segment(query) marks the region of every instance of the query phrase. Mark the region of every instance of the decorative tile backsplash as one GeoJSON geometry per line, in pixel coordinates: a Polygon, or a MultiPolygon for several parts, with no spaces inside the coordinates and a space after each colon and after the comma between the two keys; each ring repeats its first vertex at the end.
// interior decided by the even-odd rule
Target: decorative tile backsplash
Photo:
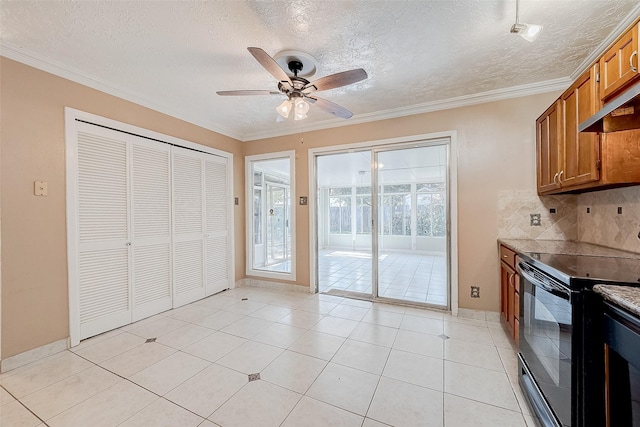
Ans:
{"type": "Polygon", "coordinates": [[[501,191],[498,196],[498,234],[501,238],[510,239],[578,240],[577,196],[571,195],[538,196],[535,191],[501,191]]]}
{"type": "Polygon", "coordinates": [[[576,195],[562,195],[540,196],[534,191],[503,191],[498,194],[498,236],[505,239],[534,239],[580,241],[632,252],[640,254],[640,186],[598,191],[576,195]],[[537,225],[537,214],[540,214],[540,225],[537,225]]]}
{"type": "Polygon", "coordinates": [[[633,252],[640,253],[640,240],[638,236],[640,232],[640,186],[622,188],[581,194],[578,199],[578,239],[581,241],[633,252]]]}

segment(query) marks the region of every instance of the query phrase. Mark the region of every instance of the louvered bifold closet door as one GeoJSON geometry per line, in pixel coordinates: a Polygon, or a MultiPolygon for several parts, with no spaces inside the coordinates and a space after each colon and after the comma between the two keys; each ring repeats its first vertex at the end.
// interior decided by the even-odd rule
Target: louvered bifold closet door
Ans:
{"type": "Polygon", "coordinates": [[[132,276],[133,290],[132,295],[133,307],[132,320],[135,321],[172,308],[171,276],[171,146],[132,136],[131,141],[131,201],[132,259],[133,271],[132,276]]]}
{"type": "Polygon", "coordinates": [[[172,147],[173,207],[173,306],[177,307],[205,297],[204,270],[204,228],[203,183],[204,177],[203,162],[201,153],[191,150],[176,147],[172,147]]]}
{"type": "Polygon", "coordinates": [[[78,177],[78,260],[77,264],[80,340],[121,326],[131,322],[130,272],[128,198],[128,156],[126,135],[118,132],[78,122],[78,143],[77,147],[78,177]]]}
{"type": "Polygon", "coordinates": [[[206,277],[206,294],[210,295],[231,287],[230,278],[230,267],[231,251],[229,237],[229,197],[227,163],[227,159],[212,155],[205,155],[205,195],[206,201],[205,208],[206,214],[205,249],[206,277]]]}

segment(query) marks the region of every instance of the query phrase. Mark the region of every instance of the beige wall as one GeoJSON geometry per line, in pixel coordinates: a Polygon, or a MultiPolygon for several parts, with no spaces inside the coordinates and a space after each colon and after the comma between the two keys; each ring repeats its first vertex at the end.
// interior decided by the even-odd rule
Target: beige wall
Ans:
{"type": "Polygon", "coordinates": [[[64,106],[66,106],[226,151],[234,154],[234,193],[242,202],[235,207],[236,279],[244,278],[244,187],[242,146],[239,141],[41,71],[0,56],[1,82],[0,90],[1,194],[2,211],[1,234],[2,238],[1,357],[5,358],[65,338],[69,336],[67,277],[66,238],[64,106]],[[49,194],[46,198],[33,196],[33,183],[36,179],[49,182],[49,194]]]}
{"type": "MultiPolygon", "coordinates": [[[[66,106],[234,153],[234,192],[241,205],[235,207],[236,279],[244,277],[245,264],[244,175],[244,155],[296,149],[297,196],[308,195],[308,167],[307,150],[311,148],[453,130],[458,132],[458,198],[460,307],[498,311],[498,261],[496,253],[498,193],[504,190],[533,189],[535,180],[534,120],[559,94],[553,93],[389,120],[306,133],[302,144],[298,135],[260,140],[242,144],[233,139],[2,57],[0,61],[0,110],[2,241],[1,356],[5,358],[68,337],[68,314],[65,197],[64,107],[66,106]],[[33,197],[33,183],[36,179],[49,181],[49,197],[33,197]],[[471,300],[468,296],[470,284],[481,285],[481,298],[471,300]]],[[[297,225],[297,284],[309,286],[309,228],[308,207],[296,205],[297,225]]]]}
{"type": "MultiPolygon", "coordinates": [[[[499,280],[497,242],[498,193],[505,190],[535,190],[535,119],[558,97],[558,93],[544,94],[468,107],[305,133],[303,144],[299,134],[244,143],[244,156],[292,149],[296,150],[296,204],[299,196],[308,195],[308,150],[312,148],[455,130],[457,134],[458,150],[458,217],[459,307],[495,311],[499,311],[499,280]],[[482,298],[472,300],[469,295],[471,285],[480,285],[482,298]]],[[[296,205],[296,224],[297,284],[309,287],[309,207],[296,205]]]]}

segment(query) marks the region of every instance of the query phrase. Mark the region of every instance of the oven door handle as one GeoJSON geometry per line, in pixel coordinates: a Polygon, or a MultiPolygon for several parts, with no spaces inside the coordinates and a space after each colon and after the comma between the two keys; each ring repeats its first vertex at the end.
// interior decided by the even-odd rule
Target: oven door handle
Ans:
{"type": "Polygon", "coordinates": [[[519,267],[519,273],[536,287],[539,287],[555,295],[557,295],[569,301],[571,300],[571,292],[568,288],[558,285],[551,283],[545,283],[534,277],[525,270],[519,267]]]}

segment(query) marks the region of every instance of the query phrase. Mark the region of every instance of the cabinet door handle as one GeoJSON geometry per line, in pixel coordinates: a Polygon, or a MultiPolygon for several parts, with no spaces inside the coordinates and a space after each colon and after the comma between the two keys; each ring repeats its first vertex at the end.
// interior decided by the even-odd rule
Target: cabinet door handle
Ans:
{"type": "Polygon", "coordinates": [[[557,179],[558,177],[558,173],[555,173],[553,180],[554,185],[558,185],[557,179]]]}
{"type": "Polygon", "coordinates": [[[562,185],[562,181],[561,176],[563,175],[564,171],[563,169],[562,172],[561,170],[558,176],[558,181],[560,185],[562,185]]]}
{"type": "Polygon", "coordinates": [[[629,62],[630,68],[632,72],[636,73],[638,71],[636,66],[633,65],[633,60],[634,56],[637,57],[638,53],[639,52],[635,51],[630,55],[629,62]]]}
{"type": "Polygon", "coordinates": [[[510,285],[515,286],[514,281],[513,279],[515,278],[515,274],[510,274],[509,279],[509,284],[512,284],[510,285]]]}

